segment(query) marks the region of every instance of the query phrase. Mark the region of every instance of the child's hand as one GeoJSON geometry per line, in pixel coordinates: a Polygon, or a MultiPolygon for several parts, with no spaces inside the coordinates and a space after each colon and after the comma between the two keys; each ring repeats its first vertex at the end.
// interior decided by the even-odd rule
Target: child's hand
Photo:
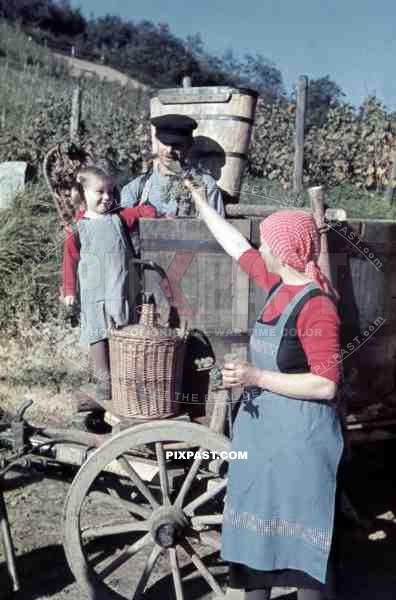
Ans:
{"type": "Polygon", "coordinates": [[[65,305],[68,306],[73,306],[75,303],[75,296],[73,295],[67,295],[69,296],[65,296],[63,300],[65,305]]]}

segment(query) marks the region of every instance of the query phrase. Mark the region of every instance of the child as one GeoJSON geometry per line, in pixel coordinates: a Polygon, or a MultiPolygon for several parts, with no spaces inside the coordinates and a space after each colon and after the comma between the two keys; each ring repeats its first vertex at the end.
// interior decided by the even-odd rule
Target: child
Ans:
{"type": "Polygon", "coordinates": [[[131,319],[131,304],[135,298],[130,298],[128,264],[130,256],[130,243],[128,231],[132,230],[138,218],[142,217],[151,218],[156,216],[156,210],[150,205],[121,209],[116,209],[114,201],[114,182],[104,171],[94,167],[80,169],[73,195],[79,194],[86,208],[76,214],[73,226],[67,226],[68,235],[64,241],[63,282],[64,303],[69,306],[74,305],[76,298],[76,276],[78,272],[81,308],[80,339],[82,344],[89,345],[95,371],[96,383],[96,397],[98,401],[111,400],[111,391],[108,337],[110,328],[127,325],[131,319]]]}

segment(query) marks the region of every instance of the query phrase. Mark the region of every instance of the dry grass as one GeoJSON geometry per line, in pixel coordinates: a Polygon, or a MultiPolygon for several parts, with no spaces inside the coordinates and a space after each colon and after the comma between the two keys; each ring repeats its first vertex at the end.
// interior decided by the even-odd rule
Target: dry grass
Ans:
{"type": "Polygon", "coordinates": [[[88,381],[90,377],[90,369],[87,352],[78,344],[78,329],[65,326],[65,324],[55,320],[40,327],[22,330],[18,337],[0,339],[0,406],[7,412],[14,412],[24,399],[32,399],[34,404],[29,410],[29,416],[32,420],[45,423],[65,421],[72,415],[71,398],[73,389],[88,381]]]}

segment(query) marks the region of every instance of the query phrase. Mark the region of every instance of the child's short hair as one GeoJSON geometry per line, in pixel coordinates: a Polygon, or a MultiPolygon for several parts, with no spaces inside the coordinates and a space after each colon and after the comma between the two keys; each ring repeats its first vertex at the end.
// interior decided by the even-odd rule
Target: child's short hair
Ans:
{"type": "Polygon", "coordinates": [[[102,169],[94,166],[90,166],[88,167],[84,167],[78,170],[76,174],[76,179],[77,187],[81,192],[84,191],[80,188],[84,188],[88,182],[90,178],[95,177],[105,179],[112,179],[112,177],[102,169]]]}

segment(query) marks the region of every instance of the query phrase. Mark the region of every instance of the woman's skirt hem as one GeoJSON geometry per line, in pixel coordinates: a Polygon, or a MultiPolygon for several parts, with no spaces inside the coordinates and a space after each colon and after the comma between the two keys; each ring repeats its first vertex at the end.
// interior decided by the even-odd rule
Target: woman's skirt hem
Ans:
{"type": "Polygon", "coordinates": [[[269,589],[275,587],[290,587],[300,589],[308,589],[317,590],[330,597],[335,594],[335,580],[333,566],[329,560],[329,562],[325,584],[323,583],[303,571],[295,569],[287,569],[267,571],[254,569],[245,565],[238,563],[229,563],[229,579],[228,584],[230,588],[237,589],[251,590],[256,589],[269,589]]]}

